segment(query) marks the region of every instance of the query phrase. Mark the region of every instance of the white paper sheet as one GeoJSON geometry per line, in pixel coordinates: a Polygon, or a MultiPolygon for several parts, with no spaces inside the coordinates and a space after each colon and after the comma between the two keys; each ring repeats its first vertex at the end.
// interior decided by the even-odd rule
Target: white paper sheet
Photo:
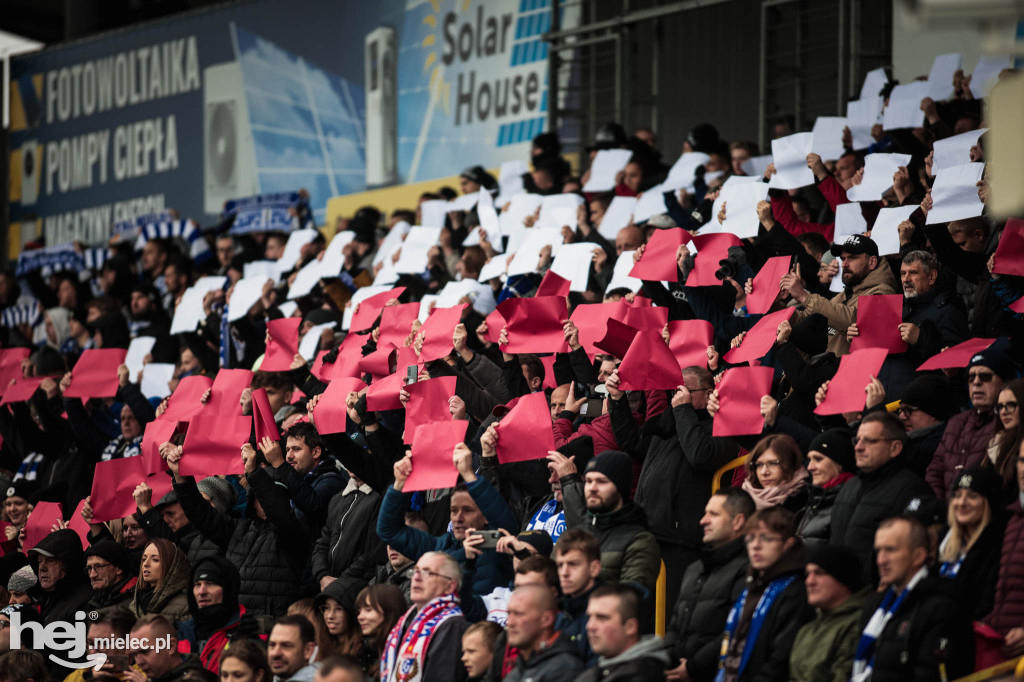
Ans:
{"type": "Polygon", "coordinates": [[[163,398],[171,394],[169,383],[173,377],[175,366],[173,363],[148,363],[143,370],[142,379],[140,386],[140,390],[146,398],[163,398]]]}
{"type": "Polygon", "coordinates": [[[151,352],[152,348],[156,341],[156,337],[146,336],[141,336],[131,340],[128,348],[124,363],[128,368],[130,381],[134,383],[138,382],[139,374],[143,369],[145,356],[151,352]]]}
{"type": "Polygon", "coordinates": [[[486,231],[492,244],[497,242],[500,248],[501,239],[502,235],[497,212],[494,203],[493,198],[487,190],[482,189],[478,194],[477,212],[481,229],[486,231]]]}
{"type": "Polygon", "coordinates": [[[233,289],[227,312],[229,322],[233,322],[245,316],[249,310],[262,296],[263,288],[269,278],[262,275],[256,275],[251,277],[246,277],[236,282],[233,289]]]}
{"type": "Polygon", "coordinates": [[[576,222],[576,212],[579,206],[584,203],[584,199],[579,194],[565,194],[551,195],[543,197],[540,215],[536,225],[542,227],[559,227],[568,224],[575,229],[576,222]]]}
{"type": "Polygon", "coordinates": [[[933,206],[928,215],[925,223],[929,225],[970,218],[982,215],[984,206],[977,194],[976,183],[981,179],[985,163],[975,162],[949,168],[938,172],[931,193],[933,206]]]}
{"type": "Polygon", "coordinates": [[[301,338],[298,350],[300,355],[309,362],[312,362],[315,358],[320,338],[323,330],[336,327],[337,323],[334,321],[314,326],[301,338]]]}
{"type": "Polygon", "coordinates": [[[208,292],[221,289],[227,281],[227,277],[202,277],[185,291],[180,302],[175,309],[170,330],[170,334],[189,332],[194,332],[200,323],[205,317],[203,306],[204,297],[208,292]]]}
{"type": "Polygon", "coordinates": [[[276,282],[280,279],[280,273],[276,261],[266,260],[260,260],[244,264],[243,274],[243,278],[262,276],[271,279],[276,282]]]}
{"type": "Polygon", "coordinates": [[[625,168],[632,156],[632,152],[627,149],[611,149],[609,150],[599,150],[591,162],[589,178],[583,188],[583,192],[603,192],[613,190],[616,185],[615,181],[617,174],[625,168]]]}
{"type": "Polygon", "coordinates": [[[772,151],[776,173],[770,180],[769,187],[773,189],[795,189],[814,184],[814,175],[808,167],[806,157],[811,151],[814,137],[813,133],[799,133],[776,139],[772,141],[772,151]]]}
{"type": "Polygon", "coordinates": [[[908,219],[919,206],[912,205],[889,208],[882,208],[879,212],[871,231],[871,238],[877,244],[880,256],[899,254],[900,248],[898,229],[899,224],[908,219]]]}
{"type": "Polygon", "coordinates": [[[998,76],[1002,70],[1011,66],[1011,59],[1008,55],[994,56],[982,55],[971,74],[970,89],[975,98],[987,98],[998,81],[998,76]]]}
{"type": "Polygon", "coordinates": [[[620,230],[629,225],[633,212],[638,201],[635,197],[616,196],[612,200],[601,221],[598,231],[601,236],[610,241],[614,242],[620,230]]]}
{"type": "Polygon", "coordinates": [[[813,135],[812,152],[818,154],[823,161],[838,160],[845,151],[842,142],[843,131],[847,124],[847,117],[834,117],[826,116],[817,118],[812,131],[813,135]]]}
{"type": "Polygon", "coordinates": [[[477,205],[478,195],[477,193],[459,196],[449,202],[448,203],[448,211],[468,211],[477,205]]]}
{"type": "Polygon", "coordinates": [[[484,283],[488,282],[492,279],[504,275],[506,271],[507,259],[507,255],[500,255],[492,258],[482,266],[478,281],[484,283]]]}
{"type": "Polygon", "coordinates": [[[686,152],[681,155],[673,165],[663,185],[663,191],[676,190],[685,188],[692,193],[697,169],[706,164],[710,157],[702,152],[686,152]]]}
{"type": "MultiPolygon", "coordinates": [[[[765,200],[768,193],[768,184],[760,181],[730,183],[724,187],[720,195],[726,205],[726,221],[721,225],[722,231],[731,233],[742,239],[756,237],[758,233],[758,228],[760,224],[756,209],[758,202],[765,200]]],[[[712,218],[711,223],[717,222],[717,213],[712,218]]]]}
{"type": "Polygon", "coordinates": [[[642,287],[642,280],[628,276],[633,267],[633,257],[634,251],[630,251],[623,251],[616,260],[611,281],[610,281],[605,293],[612,290],[620,288],[625,288],[637,293],[642,287]]]}
{"type": "Polygon", "coordinates": [[[563,242],[561,230],[557,228],[534,228],[527,231],[527,237],[516,253],[506,272],[509,277],[538,271],[540,252],[545,245],[552,245],[552,255],[557,255],[557,249],[563,242]]]}
{"type": "Polygon", "coordinates": [[[421,223],[423,227],[443,228],[445,224],[445,220],[450,209],[449,202],[442,200],[431,200],[420,203],[421,223]]]}
{"type": "MultiPolygon", "coordinates": [[[[289,288],[287,299],[292,300],[309,294],[323,276],[324,269],[322,261],[313,260],[297,272],[289,288]]],[[[339,274],[336,271],[334,275],[339,274]]]]}
{"type": "MultiPolygon", "coordinates": [[[[466,247],[480,245],[483,237],[481,226],[476,226],[468,233],[462,244],[466,247]]],[[[503,240],[499,237],[492,239],[488,233],[489,239],[492,247],[496,253],[503,253],[503,240]]]]}
{"type": "Polygon", "coordinates": [[[847,198],[851,201],[860,202],[881,200],[884,193],[893,186],[893,176],[900,166],[906,166],[911,160],[911,155],[897,154],[874,153],[866,156],[862,182],[858,185],[853,185],[847,192],[847,198]]]}
{"type": "Polygon", "coordinates": [[[422,324],[429,317],[430,313],[437,305],[438,296],[433,294],[427,294],[422,297],[420,301],[420,307],[418,313],[417,318],[422,324]]]}
{"type": "Polygon", "coordinates": [[[515,229],[524,227],[524,222],[527,217],[535,215],[543,202],[544,196],[535,194],[520,194],[512,197],[508,211],[504,211],[500,214],[499,219],[503,233],[510,236],[515,229]]]}
{"type": "Polygon", "coordinates": [[[602,248],[591,242],[582,242],[560,246],[551,267],[552,271],[564,278],[570,280],[570,291],[586,292],[589,280],[590,265],[593,257],[593,250],[602,248]]]}
{"type": "Polygon", "coordinates": [[[278,310],[281,312],[284,317],[291,317],[298,307],[298,304],[294,301],[285,301],[277,306],[278,310]]]}
{"type": "Polygon", "coordinates": [[[846,237],[855,234],[862,234],[867,231],[868,227],[861,211],[861,207],[859,203],[849,203],[839,205],[836,210],[836,214],[833,243],[840,244],[844,242],[846,237]]]}
{"type": "Polygon", "coordinates": [[[462,280],[456,281],[454,280],[447,283],[438,294],[437,303],[437,308],[446,308],[458,305],[460,299],[475,291],[479,285],[475,280],[462,280]]]}
{"type": "Polygon", "coordinates": [[[887,131],[896,129],[915,128],[923,126],[925,116],[920,107],[921,101],[929,95],[930,87],[928,81],[914,81],[907,84],[895,86],[890,95],[888,104],[883,114],[883,129],[887,131]]]}
{"type": "Polygon", "coordinates": [[[384,261],[381,269],[374,278],[373,282],[373,286],[390,286],[397,282],[399,275],[395,270],[394,264],[389,257],[384,261]]]}
{"type": "Polygon", "coordinates": [[[664,198],[664,192],[669,190],[663,185],[659,184],[646,190],[639,198],[633,209],[633,217],[634,223],[642,223],[657,215],[668,213],[664,198]]]}
{"type": "Polygon", "coordinates": [[[439,243],[441,228],[432,227],[414,226],[410,230],[403,244],[398,262],[395,265],[395,271],[400,274],[419,274],[426,270],[428,261],[428,252],[431,247],[439,243]]]}
{"type": "Polygon", "coordinates": [[[763,177],[764,173],[768,166],[772,163],[773,159],[772,155],[764,155],[750,158],[742,164],[742,170],[749,176],[763,177]]]}
{"type": "Polygon", "coordinates": [[[388,232],[377,251],[372,262],[375,265],[394,254],[395,251],[400,247],[405,236],[411,227],[409,223],[405,221],[398,221],[388,232]]]}
{"type": "Polygon", "coordinates": [[[282,256],[276,261],[281,272],[286,272],[292,269],[296,264],[300,257],[302,247],[311,242],[319,235],[318,230],[306,228],[293,231],[289,234],[282,256]]]}
{"type": "Polygon", "coordinates": [[[358,288],[352,295],[348,304],[345,306],[341,328],[343,330],[349,330],[351,326],[351,322],[359,304],[371,297],[392,290],[390,286],[373,284],[375,285],[358,288]]]}
{"type": "Polygon", "coordinates": [[[501,163],[499,171],[499,182],[505,180],[512,178],[518,178],[523,174],[529,172],[529,166],[526,161],[518,159],[516,160],[506,161],[501,163]]]}
{"type": "Polygon", "coordinates": [[[858,151],[869,148],[875,141],[871,134],[871,129],[878,120],[884,100],[880,97],[875,97],[849,102],[847,106],[847,125],[850,129],[852,138],[853,149],[858,151]]]}
{"type": "Polygon", "coordinates": [[[929,96],[936,101],[946,100],[953,95],[954,91],[953,81],[954,73],[962,67],[963,55],[959,53],[950,53],[936,56],[934,60],[928,76],[929,96]]]}
{"type": "Polygon", "coordinates": [[[488,284],[482,284],[477,282],[477,288],[475,292],[471,292],[470,297],[472,300],[472,307],[478,312],[485,317],[495,310],[497,304],[492,287],[488,284]]]}
{"type": "Polygon", "coordinates": [[[884,68],[877,68],[867,73],[861,88],[860,99],[877,98],[882,89],[889,81],[884,68]]]}
{"type": "Polygon", "coordinates": [[[355,234],[351,229],[335,234],[324,250],[323,258],[320,259],[321,277],[334,277],[338,276],[344,266],[344,248],[355,239],[355,234]]]}
{"type": "Polygon", "coordinates": [[[940,140],[936,140],[933,144],[934,155],[932,166],[933,173],[960,165],[971,163],[970,154],[970,149],[977,143],[979,139],[988,129],[983,128],[940,140]]]}
{"type": "Polygon", "coordinates": [[[841,258],[835,256],[834,261],[838,264],[839,268],[836,274],[831,281],[829,291],[836,293],[841,293],[844,289],[844,285],[842,281],[842,263],[841,258]]]}

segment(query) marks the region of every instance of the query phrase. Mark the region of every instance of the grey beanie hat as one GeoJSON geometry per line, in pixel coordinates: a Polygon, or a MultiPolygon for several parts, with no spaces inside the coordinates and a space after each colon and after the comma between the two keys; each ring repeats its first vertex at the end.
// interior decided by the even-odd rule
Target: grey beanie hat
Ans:
{"type": "Polygon", "coordinates": [[[7,590],[22,593],[26,593],[37,584],[37,577],[30,566],[24,566],[12,574],[8,582],[7,590]]]}
{"type": "Polygon", "coordinates": [[[200,492],[209,497],[211,502],[216,509],[222,513],[226,513],[234,506],[235,500],[235,493],[230,484],[224,479],[215,476],[211,476],[198,481],[196,485],[200,492]]]}

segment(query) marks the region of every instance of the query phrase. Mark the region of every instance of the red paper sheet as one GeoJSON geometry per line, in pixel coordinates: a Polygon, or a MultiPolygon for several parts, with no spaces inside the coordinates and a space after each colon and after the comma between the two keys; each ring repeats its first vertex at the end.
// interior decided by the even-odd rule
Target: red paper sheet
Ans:
{"type": "Polygon", "coordinates": [[[552,270],[548,270],[544,276],[535,294],[536,297],[551,296],[557,296],[564,297],[568,296],[571,290],[571,281],[564,278],[557,274],[552,270]]]}
{"type": "Polygon", "coordinates": [[[707,367],[707,347],[712,344],[714,331],[713,326],[710,322],[703,320],[675,320],[668,322],[669,334],[669,347],[678,362],[680,369],[692,366],[707,367]]]}
{"type": "Polygon", "coordinates": [[[779,282],[789,271],[792,258],[788,256],[777,256],[769,259],[757,273],[752,282],[752,292],[746,298],[746,306],[749,314],[763,314],[767,312],[778,297],[780,290],[779,282]]]}
{"type": "Polygon", "coordinates": [[[25,525],[25,539],[23,547],[26,552],[34,547],[44,538],[50,534],[54,523],[63,520],[62,505],[58,503],[42,501],[36,503],[25,525]]]}
{"type": "Polygon", "coordinates": [[[608,318],[606,334],[596,345],[596,347],[610,354],[616,358],[620,359],[624,358],[638,331],[637,329],[613,318],[608,318]]]}
{"type": "Polygon", "coordinates": [[[175,421],[155,420],[146,425],[140,449],[141,451],[140,458],[143,462],[143,471],[147,474],[161,472],[167,469],[166,464],[160,456],[159,448],[164,442],[169,442],[178,429],[179,424],[175,421]]]}
{"type": "Polygon", "coordinates": [[[81,541],[83,550],[87,550],[90,546],[88,535],[91,529],[89,523],[85,521],[81,514],[83,508],[85,504],[85,499],[79,501],[78,505],[71,516],[68,520],[68,527],[77,533],[81,541]]]}
{"type": "Polygon", "coordinates": [[[739,246],[743,243],[734,235],[727,233],[713,233],[715,234],[699,235],[692,240],[698,250],[694,266],[690,272],[686,282],[686,286],[719,286],[723,282],[715,277],[715,273],[720,267],[719,262],[728,257],[728,249],[733,246],[739,246]]]}
{"type": "Polygon", "coordinates": [[[1020,276],[1024,276],[1024,220],[1017,218],[1009,218],[1000,238],[994,257],[994,263],[993,272],[997,274],[1020,276]]]}
{"type": "Polygon", "coordinates": [[[21,367],[21,362],[29,357],[31,351],[27,348],[11,348],[7,349],[0,349],[0,394],[4,393],[7,389],[12,379],[18,379],[22,378],[23,374],[21,367]]]}
{"type": "Polygon", "coordinates": [[[350,334],[341,343],[338,350],[337,360],[335,363],[323,366],[322,371],[325,382],[337,378],[360,377],[359,364],[362,354],[362,348],[368,340],[368,335],[350,334]]]}
{"type": "Polygon", "coordinates": [[[612,318],[622,321],[626,316],[627,304],[623,301],[605,303],[577,305],[570,319],[579,330],[579,342],[591,358],[603,352],[596,346],[596,342],[603,338],[606,332],[608,319],[612,318]]]}
{"type": "Polygon", "coordinates": [[[396,354],[396,347],[390,344],[379,346],[376,350],[360,359],[359,364],[359,370],[361,374],[370,374],[374,380],[385,377],[393,373],[391,367],[392,356],[396,354]]]}
{"type": "Polygon", "coordinates": [[[147,476],[140,457],[129,457],[100,462],[96,464],[91,495],[91,502],[94,512],[94,522],[101,522],[123,518],[135,512],[137,507],[132,494],[139,483],[146,482],[152,490],[151,500],[154,505],[172,489],[171,477],[163,472],[147,476]]]}
{"type": "Polygon", "coordinates": [[[194,417],[190,423],[183,446],[183,455],[178,468],[182,476],[189,475],[201,478],[213,475],[228,474],[243,474],[243,466],[241,458],[241,446],[248,441],[252,425],[252,417],[238,416],[209,415],[201,413],[194,417]]]}
{"type": "Polygon", "coordinates": [[[1010,310],[1017,313],[1024,313],[1024,297],[1022,297],[1010,305],[1010,310]]]}
{"type": "Polygon", "coordinates": [[[456,326],[460,323],[462,315],[468,304],[460,304],[456,306],[445,308],[435,308],[419,330],[424,339],[418,361],[424,363],[445,357],[453,351],[453,334],[456,326]]]}
{"type": "Polygon", "coordinates": [[[516,405],[501,419],[496,428],[498,434],[497,455],[499,462],[504,463],[541,459],[547,456],[548,451],[554,450],[554,438],[552,428],[550,408],[546,396],[543,392],[536,392],[520,398],[516,405]]]}
{"type": "Polygon", "coordinates": [[[773,369],[769,367],[735,367],[727,370],[722,381],[717,385],[720,407],[713,420],[713,436],[734,436],[760,434],[765,424],[760,412],[760,402],[762,397],[770,394],[773,375],[773,369]]]}
{"type": "Polygon", "coordinates": [[[72,371],[71,383],[63,395],[67,398],[77,397],[84,401],[93,398],[104,398],[116,396],[118,386],[117,369],[123,363],[126,356],[126,349],[109,348],[111,349],[92,349],[84,351],[72,371]]]}
{"type": "Polygon", "coordinates": [[[907,345],[900,336],[899,326],[902,322],[903,295],[898,294],[891,295],[872,295],[860,296],[857,300],[857,326],[860,334],[851,341],[851,352],[867,348],[885,348],[889,353],[896,354],[906,352],[907,345]]]}
{"type": "Polygon", "coordinates": [[[674,389],[682,383],[682,376],[675,356],[665,343],[660,331],[648,330],[638,333],[618,368],[621,390],[643,390],[674,389]]]}
{"type": "Polygon", "coordinates": [[[630,306],[627,305],[624,309],[624,316],[619,320],[640,331],[654,330],[661,331],[664,327],[668,320],[668,308],[662,307],[630,306]]]}
{"type": "Polygon", "coordinates": [[[377,343],[378,347],[390,344],[399,347],[404,345],[407,338],[411,334],[413,322],[418,319],[420,303],[416,302],[385,307],[381,318],[379,339],[377,343]]]}
{"type": "Polygon", "coordinates": [[[374,412],[401,409],[403,406],[400,399],[400,391],[405,384],[406,376],[406,370],[404,369],[382,379],[372,382],[366,393],[367,409],[374,412]]]}
{"type": "Polygon", "coordinates": [[[361,391],[367,385],[357,378],[332,379],[318,401],[313,411],[313,418],[318,432],[323,434],[340,433],[346,431],[347,421],[347,412],[346,399],[349,393],[361,391]]]}
{"type": "Polygon", "coordinates": [[[44,377],[32,377],[16,379],[13,384],[9,384],[6,388],[0,401],[0,405],[5,405],[11,403],[28,401],[38,388],[44,377]]]}
{"type": "Polygon", "coordinates": [[[419,426],[439,422],[447,422],[452,421],[448,400],[455,395],[456,385],[456,376],[446,376],[408,385],[406,389],[411,395],[406,407],[405,427],[403,442],[410,445],[419,426]]]}
{"type": "Polygon", "coordinates": [[[540,356],[540,360],[545,369],[545,376],[542,384],[542,388],[557,388],[557,382],[554,371],[554,364],[556,359],[556,355],[548,355],[546,356],[540,356]]]}
{"type": "Polygon", "coordinates": [[[193,375],[181,379],[169,399],[167,408],[158,420],[174,422],[188,422],[194,416],[207,407],[199,401],[207,389],[212,389],[214,382],[208,377],[200,375],[193,375]]]}
{"type": "Polygon", "coordinates": [[[353,315],[350,327],[350,332],[356,332],[365,330],[371,327],[384,308],[387,302],[398,299],[405,292],[405,287],[398,287],[389,291],[383,292],[370,297],[359,303],[357,309],[353,315]]]}
{"type": "Polygon", "coordinates": [[[464,419],[420,425],[414,435],[412,447],[412,472],[403,486],[403,492],[409,492],[441,488],[452,488],[456,483],[459,476],[453,462],[454,447],[465,440],[468,423],[464,419]]]}
{"type": "Polygon", "coordinates": [[[630,272],[629,276],[643,280],[652,281],[676,281],[678,277],[678,270],[676,255],[679,247],[691,241],[689,234],[681,228],[673,228],[656,230],[647,244],[641,257],[634,265],[630,272]]]}
{"type": "Polygon", "coordinates": [[[243,391],[251,385],[253,374],[250,370],[240,369],[220,369],[214,379],[211,389],[211,394],[204,411],[208,413],[237,416],[241,415],[240,397],[243,391]]]}
{"type": "Polygon", "coordinates": [[[758,360],[766,355],[770,351],[776,340],[779,325],[785,320],[789,320],[795,308],[786,308],[762,317],[747,333],[740,345],[726,353],[723,359],[730,364],[737,364],[758,360]]]}
{"type": "Polygon", "coordinates": [[[931,357],[918,367],[916,371],[922,371],[957,368],[966,368],[973,356],[989,347],[995,342],[995,338],[971,338],[931,357]]]}
{"type": "Polygon", "coordinates": [[[815,414],[822,415],[840,414],[847,412],[858,412],[864,409],[866,398],[865,390],[872,377],[876,377],[887,355],[885,348],[868,348],[855,351],[841,357],[838,371],[831,381],[824,401],[814,410],[815,414]]]}
{"type": "Polygon", "coordinates": [[[255,437],[257,444],[262,442],[264,437],[269,437],[275,441],[280,441],[280,433],[275,421],[274,415],[269,404],[269,401],[265,387],[252,391],[252,414],[255,437]]]}
{"type": "Polygon", "coordinates": [[[492,343],[498,343],[501,331],[505,324],[505,320],[501,313],[494,309],[485,319],[487,326],[487,332],[485,336],[486,340],[492,343]]]}
{"type": "Polygon", "coordinates": [[[298,332],[302,322],[301,318],[289,317],[269,321],[267,327],[270,337],[260,369],[264,371],[289,371],[294,357],[298,352],[299,340],[298,332]]]}
{"type": "Polygon", "coordinates": [[[568,317],[566,298],[556,297],[544,297],[542,298],[510,298],[498,305],[497,309],[505,319],[509,344],[501,350],[508,353],[532,353],[565,352],[569,349],[564,341],[563,323],[568,317]]]}

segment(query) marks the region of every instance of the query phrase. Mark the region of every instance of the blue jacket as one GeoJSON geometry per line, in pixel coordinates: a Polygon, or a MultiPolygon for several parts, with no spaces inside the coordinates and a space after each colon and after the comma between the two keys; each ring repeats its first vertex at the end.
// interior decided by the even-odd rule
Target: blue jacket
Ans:
{"type": "MultiPolygon", "coordinates": [[[[403,493],[389,486],[384,496],[378,517],[377,532],[380,539],[402,554],[414,561],[429,551],[441,551],[449,554],[461,564],[466,560],[462,545],[450,531],[438,537],[405,525],[404,514],[408,506],[409,493],[403,493]]],[[[512,511],[494,487],[483,478],[478,478],[474,482],[467,484],[468,491],[487,520],[489,528],[503,528],[514,534],[518,529],[518,524],[512,511]]],[[[477,559],[475,580],[472,587],[476,594],[488,594],[496,587],[510,584],[513,577],[511,557],[491,551],[486,551],[477,559]]]]}

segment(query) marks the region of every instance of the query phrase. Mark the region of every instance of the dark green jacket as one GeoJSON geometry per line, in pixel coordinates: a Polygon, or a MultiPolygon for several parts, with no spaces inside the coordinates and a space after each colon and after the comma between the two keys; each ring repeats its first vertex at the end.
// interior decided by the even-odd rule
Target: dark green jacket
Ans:
{"type": "Polygon", "coordinates": [[[860,624],[863,605],[872,588],[868,587],[853,595],[838,607],[830,611],[818,610],[815,618],[798,630],[790,655],[790,682],[846,682],[850,676],[856,648],[861,632],[860,624]]]}

